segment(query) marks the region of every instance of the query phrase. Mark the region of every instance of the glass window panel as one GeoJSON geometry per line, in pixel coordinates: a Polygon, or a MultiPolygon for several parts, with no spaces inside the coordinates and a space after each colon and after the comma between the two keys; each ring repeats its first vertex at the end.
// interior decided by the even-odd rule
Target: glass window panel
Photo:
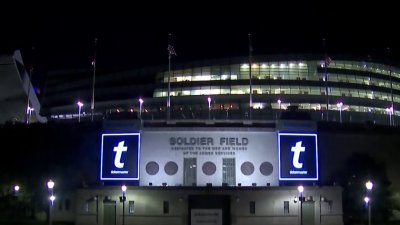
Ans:
{"type": "Polygon", "coordinates": [[[221,90],[219,86],[212,86],[210,92],[211,95],[219,95],[221,92],[221,90]]]}
{"type": "Polygon", "coordinates": [[[255,201],[250,201],[249,204],[249,213],[251,214],[255,214],[256,209],[255,206],[255,201]]]}
{"type": "Polygon", "coordinates": [[[129,201],[129,213],[132,214],[134,213],[134,203],[136,202],[132,201],[129,201]]]}
{"type": "Polygon", "coordinates": [[[284,214],[289,214],[289,201],[284,201],[284,214]]]}
{"type": "Polygon", "coordinates": [[[230,87],[228,86],[225,86],[221,87],[221,94],[230,94],[230,87]]]}

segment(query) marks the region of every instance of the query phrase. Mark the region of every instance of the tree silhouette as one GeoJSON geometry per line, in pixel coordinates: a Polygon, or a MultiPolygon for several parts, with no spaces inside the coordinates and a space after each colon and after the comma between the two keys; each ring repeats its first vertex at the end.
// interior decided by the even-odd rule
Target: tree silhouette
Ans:
{"type": "Polygon", "coordinates": [[[377,222],[387,222],[391,212],[392,205],[390,199],[390,192],[389,190],[390,182],[387,176],[385,163],[379,162],[373,157],[365,153],[354,152],[348,159],[345,164],[343,169],[336,175],[336,179],[343,188],[343,206],[344,220],[345,224],[350,224],[364,222],[367,220],[367,208],[364,201],[367,191],[365,184],[369,179],[374,185],[372,191],[370,194],[371,197],[372,221],[377,222]]]}

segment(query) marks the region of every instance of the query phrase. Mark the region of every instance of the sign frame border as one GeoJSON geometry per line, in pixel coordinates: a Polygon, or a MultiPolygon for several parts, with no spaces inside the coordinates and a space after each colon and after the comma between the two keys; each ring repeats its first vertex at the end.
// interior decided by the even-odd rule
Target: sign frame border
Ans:
{"type": "Polygon", "coordinates": [[[278,165],[279,171],[279,180],[282,181],[318,181],[319,179],[319,170],[318,163],[319,165],[318,156],[318,141],[317,134],[315,133],[293,133],[295,132],[289,133],[284,132],[282,133],[278,133],[278,161],[279,167],[278,165]],[[316,173],[316,177],[302,178],[292,178],[282,177],[281,164],[281,136],[314,136],[315,138],[315,153],[316,173]]]}
{"type": "Polygon", "coordinates": [[[139,180],[140,178],[140,164],[139,166],[140,160],[140,150],[141,152],[140,145],[141,137],[140,132],[137,132],[133,133],[104,133],[102,134],[101,145],[101,156],[100,175],[100,180],[124,180],[139,180]],[[119,178],[103,177],[103,149],[104,137],[106,136],[138,136],[138,140],[137,159],[137,177],[129,178],[119,178]]]}

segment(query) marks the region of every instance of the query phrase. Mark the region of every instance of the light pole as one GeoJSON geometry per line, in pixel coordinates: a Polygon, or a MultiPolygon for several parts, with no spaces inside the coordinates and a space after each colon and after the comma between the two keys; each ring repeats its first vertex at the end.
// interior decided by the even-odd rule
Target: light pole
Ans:
{"type": "Polygon", "coordinates": [[[81,112],[81,108],[85,105],[81,102],[79,101],[77,102],[78,108],[78,122],[80,123],[81,112]]]}
{"type": "Polygon", "coordinates": [[[386,112],[388,112],[390,121],[389,120],[390,124],[388,125],[392,126],[392,121],[393,107],[389,107],[391,108],[386,108],[386,112]]]}
{"type": "Polygon", "coordinates": [[[99,212],[99,204],[98,200],[99,202],[98,197],[99,199],[98,195],[95,196],[96,206],[96,225],[100,224],[99,223],[98,219],[99,221],[99,214],[98,216],[99,212]]]}
{"type": "Polygon", "coordinates": [[[342,123],[342,114],[341,114],[343,103],[342,102],[338,102],[337,105],[338,109],[339,107],[340,119],[340,123],[342,123]]]}
{"type": "Polygon", "coordinates": [[[139,98],[139,117],[141,120],[142,116],[141,117],[142,110],[142,105],[144,101],[142,98],[139,98]]]}
{"type": "MultiPolygon", "coordinates": [[[[281,103],[283,102],[280,99],[277,100],[277,102],[279,106],[279,116],[280,116],[281,113],[281,103]]],[[[277,116],[277,117],[279,117],[277,116]]],[[[277,119],[278,119],[278,118],[277,119]]]]}
{"type": "Polygon", "coordinates": [[[123,204],[121,205],[123,206],[122,211],[122,225],[125,225],[125,217],[124,219],[125,213],[125,203],[126,199],[125,195],[127,188],[127,186],[126,185],[122,185],[121,187],[122,193],[122,198],[121,196],[120,200],[123,204]]]}
{"type": "Polygon", "coordinates": [[[302,215],[302,211],[303,195],[304,188],[301,184],[299,187],[298,185],[298,190],[300,194],[300,201],[299,199],[300,203],[300,224],[303,225],[302,215]]]}
{"type": "Polygon", "coordinates": [[[367,189],[367,197],[364,198],[364,200],[368,207],[368,225],[371,225],[371,197],[370,199],[372,189],[373,187],[373,183],[371,181],[367,181],[365,185],[367,189]]]}
{"type": "Polygon", "coordinates": [[[27,124],[31,123],[30,122],[30,120],[32,113],[33,110],[34,112],[34,108],[33,108],[29,106],[27,108],[27,116],[28,114],[27,124]]]}
{"type": "Polygon", "coordinates": [[[51,179],[47,182],[47,186],[50,194],[49,201],[50,199],[49,206],[49,225],[52,225],[52,209],[55,199],[55,198],[54,194],[53,189],[55,185],[55,184],[51,179]]]}
{"type": "Polygon", "coordinates": [[[210,96],[207,98],[208,102],[208,118],[210,121],[210,117],[211,105],[211,97],[210,96]]]}
{"type": "Polygon", "coordinates": [[[17,218],[17,217],[20,213],[19,214],[20,210],[20,203],[18,197],[19,199],[19,193],[20,187],[19,185],[15,185],[13,188],[13,196],[15,199],[17,204],[14,208],[13,212],[14,214],[13,213],[13,218],[17,218]]]}

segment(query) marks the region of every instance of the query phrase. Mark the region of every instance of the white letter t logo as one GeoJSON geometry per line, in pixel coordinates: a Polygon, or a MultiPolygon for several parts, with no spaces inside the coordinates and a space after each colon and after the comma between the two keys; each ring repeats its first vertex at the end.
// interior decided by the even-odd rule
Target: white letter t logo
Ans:
{"type": "Polygon", "coordinates": [[[290,151],[294,152],[293,159],[293,166],[298,169],[303,167],[303,163],[300,163],[299,160],[300,154],[301,152],[305,152],[305,147],[301,147],[302,143],[300,140],[300,142],[296,142],[296,145],[290,149],[292,150],[290,151]]]}
{"type": "Polygon", "coordinates": [[[122,168],[124,167],[124,163],[121,163],[121,157],[123,152],[127,151],[127,147],[124,146],[124,141],[122,141],[118,143],[118,146],[114,147],[113,151],[116,152],[114,163],[114,165],[118,168],[122,168]]]}

